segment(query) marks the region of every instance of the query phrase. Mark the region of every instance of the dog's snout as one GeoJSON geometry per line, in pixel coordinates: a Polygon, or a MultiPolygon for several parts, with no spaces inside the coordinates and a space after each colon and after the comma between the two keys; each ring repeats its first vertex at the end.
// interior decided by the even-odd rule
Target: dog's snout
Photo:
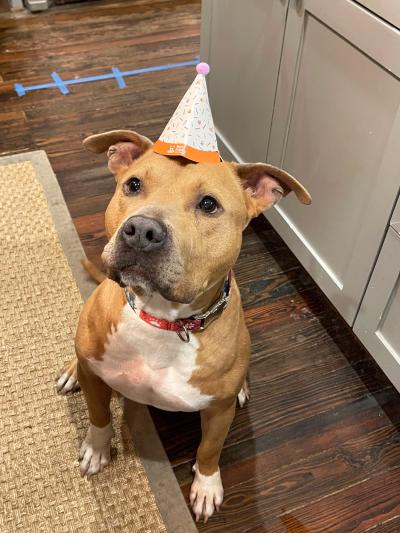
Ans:
{"type": "Polygon", "coordinates": [[[136,251],[150,252],[154,251],[162,247],[165,243],[167,235],[167,231],[165,225],[161,222],[149,217],[141,216],[133,216],[126,221],[122,229],[122,237],[127,245],[131,248],[138,250],[136,251]]]}

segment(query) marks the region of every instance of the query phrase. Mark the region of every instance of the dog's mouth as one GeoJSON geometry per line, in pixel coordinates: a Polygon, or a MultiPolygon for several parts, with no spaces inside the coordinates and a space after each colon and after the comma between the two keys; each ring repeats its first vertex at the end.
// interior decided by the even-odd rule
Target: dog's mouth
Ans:
{"type": "Polygon", "coordinates": [[[136,276],[147,278],[149,277],[149,273],[148,269],[147,269],[141,265],[137,264],[132,264],[123,267],[119,269],[121,275],[134,278],[136,276]]]}
{"type": "Polygon", "coordinates": [[[147,254],[134,253],[122,245],[120,241],[114,242],[110,241],[106,246],[102,255],[103,262],[107,269],[107,276],[124,288],[128,287],[138,294],[144,294],[158,293],[167,300],[182,303],[187,303],[191,301],[193,291],[186,288],[183,264],[178,255],[172,253],[171,246],[157,253],[147,254]]]}
{"type": "Polygon", "coordinates": [[[170,300],[174,300],[174,284],[162,270],[155,264],[141,264],[139,261],[134,263],[109,266],[108,271],[108,277],[119,284],[123,288],[128,287],[138,294],[149,294],[157,292],[166,299],[170,300]]]}
{"type": "Polygon", "coordinates": [[[107,273],[108,277],[119,284],[123,288],[127,287],[131,289],[138,295],[142,296],[157,293],[167,300],[173,302],[186,304],[191,302],[194,297],[193,292],[183,293],[179,290],[179,284],[176,283],[176,277],[166,270],[161,270],[157,268],[145,265],[135,263],[116,267],[109,267],[107,273]]]}
{"type": "Polygon", "coordinates": [[[144,284],[153,290],[156,283],[156,277],[152,269],[145,266],[139,263],[135,262],[136,263],[118,265],[120,264],[110,265],[108,269],[108,276],[123,287],[133,287],[144,284]]]}

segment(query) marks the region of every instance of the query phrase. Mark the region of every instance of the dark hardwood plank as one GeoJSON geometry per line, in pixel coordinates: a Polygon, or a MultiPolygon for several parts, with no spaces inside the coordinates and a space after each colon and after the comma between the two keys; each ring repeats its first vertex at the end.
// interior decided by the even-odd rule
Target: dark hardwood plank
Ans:
{"type": "MultiPolygon", "coordinates": [[[[400,513],[400,504],[398,496],[398,488],[400,481],[400,466],[397,467],[361,482],[355,484],[344,490],[320,499],[309,505],[283,513],[280,518],[292,515],[308,530],[314,532],[325,531],[346,533],[350,531],[356,533],[363,532],[368,528],[380,521],[384,522],[397,517],[400,513]]],[[[270,531],[279,531],[278,527],[272,525],[270,531]]]]}
{"type": "Polygon", "coordinates": [[[365,532],[372,533],[398,533],[400,530],[400,517],[394,517],[374,525],[370,528],[366,529],[365,532]]]}
{"type": "Polygon", "coordinates": [[[0,0],[0,13],[7,12],[9,11],[9,7],[8,0],[0,0]]]}

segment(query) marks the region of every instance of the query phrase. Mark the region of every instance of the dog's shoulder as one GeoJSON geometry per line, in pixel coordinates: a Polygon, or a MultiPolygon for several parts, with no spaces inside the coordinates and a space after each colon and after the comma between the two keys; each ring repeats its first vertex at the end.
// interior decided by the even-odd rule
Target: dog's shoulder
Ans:
{"type": "Polygon", "coordinates": [[[76,338],[76,350],[79,358],[87,358],[91,357],[100,358],[104,351],[105,344],[109,335],[115,331],[121,318],[122,311],[125,302],[123,291],[116,283],[107,278],[99,285],[84,304],[79,320],[76,338]]]}

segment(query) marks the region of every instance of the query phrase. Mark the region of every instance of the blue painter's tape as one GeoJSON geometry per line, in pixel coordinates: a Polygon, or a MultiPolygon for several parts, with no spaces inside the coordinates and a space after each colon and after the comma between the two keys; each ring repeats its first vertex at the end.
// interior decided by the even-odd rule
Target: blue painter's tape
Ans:
{"type": "Polygon", "coordinates": [[[26,92],[23,86],[19,83],[15,83],[15,90],[18,96],[23,96],[27,93],[26,92]]]}
{"type": "Polygon", "coordinates": [[[105,75],[100,75],[89,77],[84,77],[66,81],[65,83],[69,85],[71,85],[90,82],[104,80],[113,79],[115,78],[114,74],[103,74],[105,75]]]}
{"type": "Polygon", "coordinates": [[[67,85],[72,85],[111,79],[115,79],[120,89],[126,88],[124,77],[129,76],[136,75],[144,73],[160,71],[189,66],[194,66],[198,64],[200,60],[200,56],[196,56],[194,60],[170,64],[144,68],[127,71],[120,71],[118,67],[112,67],[112,73],[67,80],[62,80],[60,76],[54,71],[51,75],[54,82],[24,87],[21,83],[15,83],[15,90],[18,96],[24,96],[28,90],[29,91],[51,88],[58,88],[62,94],[67,94],[70,92],[67,85]]]}
{"type": "Polygon", "coordinates": [[[121,73],[125,76],[129,76],[150,72],[168,70],[181,67],[198,65],[199,60],[198,62],[197,58],[194,60],[171,64],[149,67],[128,71],[124,71],[121,73]]]}
{"type": "Polygon", "coordinates": [[[39,89],[53,88],[57,87],[57,84],[53,82],[49,83],[43,84],[38,85],[30,86],[28,86],[24,88],[25,91],[29,91],[39,89]]]}
{"type": "Polygon", "coordinates": [[[66,84],[60,77],[56,72],[52,72],[52,74],[51,75],[55,83],[56,87],[58,87],[61,93],[64,94],[68,94],[69,92],[68,88],[67,88],[66,84]]]}
{"type": "Polygon", "coordinates": [[[126,88],[126,84],[123,78],[123,76],[121,72],[118,67],[112,67],[112,71],[114,75],[117,82],[119,88],[121,89],[126,88]]]}

